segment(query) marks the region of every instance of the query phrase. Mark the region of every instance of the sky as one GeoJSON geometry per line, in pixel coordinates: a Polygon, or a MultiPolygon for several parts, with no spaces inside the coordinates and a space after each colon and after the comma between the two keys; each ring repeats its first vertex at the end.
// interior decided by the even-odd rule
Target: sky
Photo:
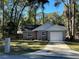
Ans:
{"type": "MultiPolygon", "coordinates": [[[[54,4],[55,0],[49,0],[49,3],[45,4],[44,14],[45,13],[51,13],[56,12],[60,15],[62,15],[64,10],[64,4],[61,4],[57,7],[54,6],[54,4]]],[[[41,8],[40,10],[39,8],[37,13],[40,13],[41,12],[41,8]]],[[[27,14],[27,12],[24,12],[27,10],[24,11],[23,15],[27,14]]]]}
{"type": "MultiPolygon", "coordinates": [[[[56,7],[54,5],[55,0],[49,0],[49,3],[45,4],[44,14],[45,13],[49,13],[58,12],[59,15],[62,15],[64,9],[64,5],[62,3],[60,6],[56,7]]],[[[25,13],[26,10],[23,12],[23,15],[26,15],[27,13],[26,11],[25,13]]],[[[13,0],[9,0],[10,5],[12,1],[13,0]]],[[[40,8],[38,12],[41,12],[40,8]]]]}
{"type": "Polygon", "coordinates": [[[59,16],[60,15],[62,14],[64,9],[64,5],[62,3],[60,6],[56,7],[54,5],[55,0],[49,0],[49,3],[45,5],[45,10],[44,11],[45,13],[49,13],[58,12],[59,16]]]}
{"type": "MultiPolygon", "coordinates": [[[[54,6],[54,4],[55,0],[49,0],[49,3],[45,4],[44,14],[45,13],[51,13],[56,12],[60,15],[62,15],[64,10],[64,4],[61,4],[57,7],[54,6]]],[[[41,11],[41,9],[38,9],[38,13],[42,12],[41,11]]],[[[24,15],[28,14],[27,13],[26,11],[25,13],[26,9],[23,14],[24,15]]]]}

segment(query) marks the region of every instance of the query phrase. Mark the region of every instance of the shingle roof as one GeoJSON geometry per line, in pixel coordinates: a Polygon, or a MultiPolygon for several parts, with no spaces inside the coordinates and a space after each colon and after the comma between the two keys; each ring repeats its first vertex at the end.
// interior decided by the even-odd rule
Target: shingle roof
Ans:
{"type": "Polygon", "coordinates": [[[65,31],[67,29],[63,26],[57,25],[53,25],[53,26],[45,30],[48,31],[65,31]]]}
{"type": "Polygon", "coordinates": [[[54,25],[50,22],[48,22],[44,24],[43,25],[38,27],[33,30],[34,31],[44,31],[50,27],[54,25]]]}
{"type": "Polygon", "coordinates": [[[41,25],[26,25],[22,28],[25,30],[25,29],[32,30],[38,27],[39,26],[41,25]]]}

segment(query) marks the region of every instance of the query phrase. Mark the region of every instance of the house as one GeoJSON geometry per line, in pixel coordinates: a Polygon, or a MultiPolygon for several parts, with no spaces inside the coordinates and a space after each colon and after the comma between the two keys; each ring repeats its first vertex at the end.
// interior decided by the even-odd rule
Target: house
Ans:
{"type": "MultiPolygon", "coordinates": [[[[44,40],[49,40],[51,42],[63,41],[66,35],[66,28],[64,26],[56,25],[55,25],[50,22],[48,22],[42,25],[27,25],[23,26],[23,33],[22,31],[23,35],[23,39],[31,39],[44,40]]],[[[20,30],[20,32],[21,32],[21,31],[20,30]]]]}
{"type": "Polygon", "coordinates": [[[52,23],[48,22],[49,23],[46,23],[40,26],[41,25],[24,25],[22,29],[22,30],[17,31],[17,33],[23,34],[22,35],[23,39],[32,39],[45,40],[47,39],[47,34],[45,30],[46,29],[51,26],[52,26],[52,23]],[[37,29],[42,29],[37,31],[36,32],[37,29]]]}
{"type": "Polygon", "coordinates": [[[23,27],[23,39],[36,39],[36,32],[31,31],[39,26],[41,25],[26,25],[24,26],[23,27]]]}
{"type": "Polygon", "coordinates": [[[33,31],[36,31],[40,33],[40,34],[41,35],[37,34],[37,39],[39,39],[39,37],[42,38],[43,41],[43,33],[46,33],[44,34],[45,38],[46,38],[51,42],[62,42],[64,40],[66,33],[66,28],[63,26],[57,25],[53,25],[53,24],[49,22],[47,23],[46,23],[34,29],[33,31]]]}
{"type": "Polygon", "coordinates": [[[52,26],[54,25],[50,22],[48,22],[34,29],[33,32],[36,32],[37,36],[37,39],[42,40],[47,40],[47,33],[46,29],[47,29],[52,26]]]}
{"type": "Polygon", "coordinates": [[[51,25],[52,27],[52,23],[48,22],[44,24],[40,26],[41,25],[27,25],[23,26],[22,30],[23,29],[22,31],[17,31],[20,32],[22,35],[24,40],[25,39],[33,39],[42,40],[46,40],[47,38],[47,32],[44,30],[50,27],[51,25]],[[40,30],[39,31],[39,29],[40,29],[40,30]]]}
{"type": "Polygon", "coordinates": [[[66,28],[63,26],[57,25],[53,25],[53,26],[45,30],[48,32],[48,38],[50,42],[60,42],[64,41],[64,40],[66,36],[66,28]]]}

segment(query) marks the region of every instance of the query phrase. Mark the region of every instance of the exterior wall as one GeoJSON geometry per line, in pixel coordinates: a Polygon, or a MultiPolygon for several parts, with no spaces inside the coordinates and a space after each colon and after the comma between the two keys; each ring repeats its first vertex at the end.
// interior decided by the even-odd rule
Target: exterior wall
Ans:
{"type": "Polygon", "coordinates": [[[41,34],[43,33],[39,31],[37,33],[37,38],[38,40],[42,39],[41,34]]]}
{"type": "Polygon", "coordinates": [[[47,34],[45,31],[38,31],[37,34],[37,39],[40,40],[46,40],[47,39],[46,35],[42,35],[44,34],[42,33],[47,34]]]}
{"type": "Polygon", "coordinates": [[[32,35],[33,39],[37,39],[37,32],[32,32],[32,35]]]}
{"type": "Polygon", "coordinates": [[[23,33],[23,39],[27,39],[27,32],[25,30],[23,33]]]}
{"type": "Polygon", "coordinates": [[[50,32],[48,32],[48,36],[47,37],[49,38],[47,38],[50,42],[50,32]]]}
{"type": "Polygon", "coordinates": [[[35,37],[35,33],[31,31],[24,31],[23,34],[23,39],[34,39],[35,37]]]}
{"type": "Polygon", "coordinates": [[[24,31],[23,34],[23,39],[33,39],[42,40],[46,40],[47,39],[47,35],[46,37],[47,33],[44,31],[32,32],[33,31],[24,31]],[[31,32],[31,35],[33,36],[28,36],[28,33],[31,32]],[[46,34],[46,35],[42,35],[45,34],[46,34]],[[44,32],[44,33],[43,34],[43,32],[44,32]]]}
{"type": "Polygon", "coordinates": [[[43,32],[42,32],[41,36],[42,34],[42,40],[46,40],[47,38],[47,32],[45,31],[43,32]]]}
{"type": "Polygon", "coordinates": [[[38,31],[37,34],[37,39],[40,40],[46,40],[47,39],[46,35],[43,34],[48,34],[44,31],[38,31]]]}

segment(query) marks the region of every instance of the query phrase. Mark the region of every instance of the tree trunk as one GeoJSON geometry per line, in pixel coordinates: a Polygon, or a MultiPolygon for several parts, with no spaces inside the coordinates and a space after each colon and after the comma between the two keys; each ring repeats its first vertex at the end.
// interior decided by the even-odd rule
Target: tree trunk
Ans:
{"type": "Polygon", "coordinates": [[[42,13],[43,25],[45,21],[44,18],[44,7],[42,3],[41,2],[42,6],[42,13]]]}
{"type": "Polygon", "coordinates": [[[43,23],[43,25],[45,21],[44,20],[44,9],[42,9],[42,13],[43,23]]]}
{"type": "Polygon", "coordinates": [[[72,19],[72,7],[71,9],[72,5],[72,0],[69,0],[69,18],[70,22],[69,20],[70,26],[70,39],[73,40],[72,32],[73,34],[72,30],[73,30],[72,24],[73,26],[72,19]]]}
{"type": "Polygon", "coordinates": [[[35,25],[36,23],[36,7],[34,10],[34,15],[35,25]]]}
{"type": "Polygon", "coordinates": [[[74,7],[72,8],[71,9],[72,14],[71,17],[72,15],[71,22],[71,33],[72,31],[71,35],[72,34],[70,38],[72,39],[70,40],[74,40],[75,39],[75,1],[73,0],[71,0],[71,6],[72,6],[74,7]],[[73,6],[73,5],[74,5],[74,6],[73,6]]]}
{"type": "Polygon", "coordinates": [[[73,0],[74,8],[73,7],[74,11],[73,20],[73,37],[75,40],[75,32],[76,34],[75,27],[75,16],[76,14],[75,9],[76,5],[75,7],[75,1],[73,0]]]}
{"type": "Polygon", "coordinates": [[[2,6],[3,12],[3,24],[2,29],[3,27],[2,35],[3,33],[3,39],[4,37],[4,0],[0,1],[2,2],[2,6]]]}
{"type": "MultiPolygon", "coordinates": [[[[68,32],[69,38],[71,36],[70,25],[70,19],[68,14],[68,32]]],[[[68,11],[69,13],[69,9],[68,7],[68,11]]]]}

